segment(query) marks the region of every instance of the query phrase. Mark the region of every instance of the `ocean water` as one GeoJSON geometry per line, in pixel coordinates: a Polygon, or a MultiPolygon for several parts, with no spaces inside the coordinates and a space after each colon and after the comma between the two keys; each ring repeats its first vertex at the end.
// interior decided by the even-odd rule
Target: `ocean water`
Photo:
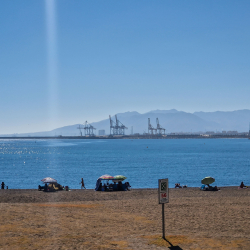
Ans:
{"type": "Polygon", "coordinates": [[[133,188],[158,188],[158,179],[169,178],[169,186],[173,188],[175,183],[185,184],[191,187],[197,187],[201,186],[201,179],[207,176],[212,176],[216,180],[214,185],[221,186],[232,186],[239,185],[242,180],[246,184],[250,185],[250,140],[246,139],[172,139],[166,140],[148,139],[128,140],[124,139],[108,140],[32,140],[0,140],[0,182],[4,181],[9,188],[32,189],[36,189],[43,178],[48,177],[54,178],[62,185],[67,185],[73,189],[80,188],[80,184],[81,178],[84,178],[86,189],[94,189],[97,178],[103,174],[118,175],[125,175],[133,188]]]}

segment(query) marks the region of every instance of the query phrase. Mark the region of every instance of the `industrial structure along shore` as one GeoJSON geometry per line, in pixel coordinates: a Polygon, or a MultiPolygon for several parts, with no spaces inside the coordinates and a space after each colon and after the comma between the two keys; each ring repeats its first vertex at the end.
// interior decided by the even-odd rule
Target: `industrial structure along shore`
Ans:
{"type": "Polygon", "coordinates": [[[249,134],[247,133],[243,133],[235,135],[229,135],[215,134],[211,135],[203,134],[173,134],[175,133],[163,136],[153,135],[132,135],[114,136],[110,135],[104,136],[61,136],[63,135],[55,136],[22,136],[24,137],[18,136],[12,136],[0,137],[0,139],[37,139],[35,140],[44,139],[231,139],[250,139],[249,134]]]}
{"type": "Polygon", "coordinates": [[[61,134],[53,136],[44,135],[42,136],[34,136],[25,134],[21,135],[16,134],[12,135],[6,135],[0,136],[0,139],[202,139],[231,138],[243,138],[250,139],[250,126],[248,132],[244,132],[238,133],[238,131],[228,131],[216,132],[212,131],[200,132],[192,132],[166,133],[166,128],[163,128],[160,124],[158,117],[156,119],[156,128],[152,124],[150,118],[148,118],[148,131],[141,134],[139,133],[133,133],[133,126],[131,127],[131,131],[130,135],[125,135],[125,131],[128,129],[118,118],[116,114],[113,119],[109,114],[109,128],[110,130],[107,136],[104,129],[99,130],[99,135],[95,135],[94,131],[97,129],[87,121],[83,124],[79,125],[75,128],[79,131],[79,135],[63,135],[61,134]],[[82,134],[84,130],[84,135],[82,134]]]}

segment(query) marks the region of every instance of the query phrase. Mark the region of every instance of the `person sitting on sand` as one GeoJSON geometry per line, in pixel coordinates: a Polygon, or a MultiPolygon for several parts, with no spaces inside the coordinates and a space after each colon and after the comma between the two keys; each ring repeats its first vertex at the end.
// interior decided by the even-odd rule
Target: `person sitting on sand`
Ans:
{"type": "Polygon", "coordinates": [[[126,190],[130,191],[130,187],[131,187],[129,183],[130,182],[125,182],[125,184],[126,190]]]}
{"type": "Polygon", "coordinates": [[[206,190],[211,191],[213,190],[213,187],[208,184],[207,183],[208,189],[206,190]]]}
{"type": "Polygon", "coordinates": [[[109,191],[113,191],[113,184],[111,182],[108,187],[109,189],[109,191]]]}
{"type": "Polygon", "coordinates": [[[115,191],[117,191],[117,186],[116,182],[114,182],[113,189],[115,191]]]}
{"type": "Polygon", "coordinates": [[[98,188],[98,191],[102,191],[102,187],[103,189],[102,184],[101,182],[98,188]]]}
{"type": "Polygon", "coordinates": [[[240,188],[242,188],[246,187],[243,182],[243,180],[240,185],[240,188]]]}
{"type": "Polygon", "coordinates": [[[216,185],[214,188],[213,186],[213,191],[219,191],[220,190],[216,185]]]}
{"type": "Polygon", "coordinates": [[[84,189],[82,188],[86,189],[83,178],[81,178],[81,182],[78,184],[81,184],[81,189],[84,189]]]}
{"type": "Polygon", "coordinates": [[[122,191],[122,182],[120,181],[119,180],[118,184],[117,188],[118,186],[118,191],[122,191]]]}
{"type": "Polygon", "coordinates": [[[181,188],[183,187],[179,184],[181,183],[176,183],[175,186],[175,188],[181,188]]]}

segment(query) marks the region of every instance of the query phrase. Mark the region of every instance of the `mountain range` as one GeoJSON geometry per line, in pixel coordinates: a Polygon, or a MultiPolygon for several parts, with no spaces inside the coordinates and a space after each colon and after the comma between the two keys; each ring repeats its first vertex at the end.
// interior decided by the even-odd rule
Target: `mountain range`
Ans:
{"type": "MultiPolygon", "coordinates": [[[[190,133],[212,131],[217,132],[228,131],[249,132],[250,112],[248,109],[223,112],[225,111],[207,112],[198,112],[190,113],[173,109],[169,110],[155,110],[142,114],[135,111],[116,114],[119,121],[127,127],[125,134],[131,134],[133,129],[133,133],[141,133],[148,132],[148,118],[150,118],[151,125],[156,128],[156,118],[158,118],[161,126],[166,129],[166,133],[181,133],[179,132],[190,133]]],[[[83,126],[83,124],[76,124],[62,127],[49,131],[33,133],[18,134],[18,136],[57,136],[61,135],[66,136],[76,136],[80,135],[80,131],[76,128],[80,125],[83,126]]],[[[110,130],[110,121],[108,117],[107,119],[91,123],[96,128],[95,133],[97,136],[99,130],[105,130],[105,134],[109,136],[110,130]]],[[[111,116],[112,120],[116,120],[114,116],[111,116]]],[[[82,131],[83,135],[84,131],[82,131]]]]}

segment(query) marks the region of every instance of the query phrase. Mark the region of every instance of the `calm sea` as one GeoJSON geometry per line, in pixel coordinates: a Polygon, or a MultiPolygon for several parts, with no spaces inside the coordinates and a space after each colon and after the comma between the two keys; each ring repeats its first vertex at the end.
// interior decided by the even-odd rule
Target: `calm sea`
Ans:
{"type": "Polygon", "coordinates": [[[177,181],[182,185],[186,184],[190,187],[199,187],[201,184],[201,179],[207,176],[213,176],[216,180],[215,185],[220,186],[230,186],[239,185],[242,180],[246,184],[250,185],[250,140],[244,139],[182,139],[156,140],[152,139],[132,140],[84,140],[0,140],[0,182],[4,181],[9,188],[36,189],[39,184],[42,184],[41,179],[45,177],[51,177],[56,179],[61,185],[67,185],[72,189],[80,188],[80,181],[83,176],[86,188],[90,189],[94,189],[97,178],[103,174],[118,175],[125,175],[133,188],[157,188],[159,178],[169,178],[169,184],[172,188],[177,181]]]}

